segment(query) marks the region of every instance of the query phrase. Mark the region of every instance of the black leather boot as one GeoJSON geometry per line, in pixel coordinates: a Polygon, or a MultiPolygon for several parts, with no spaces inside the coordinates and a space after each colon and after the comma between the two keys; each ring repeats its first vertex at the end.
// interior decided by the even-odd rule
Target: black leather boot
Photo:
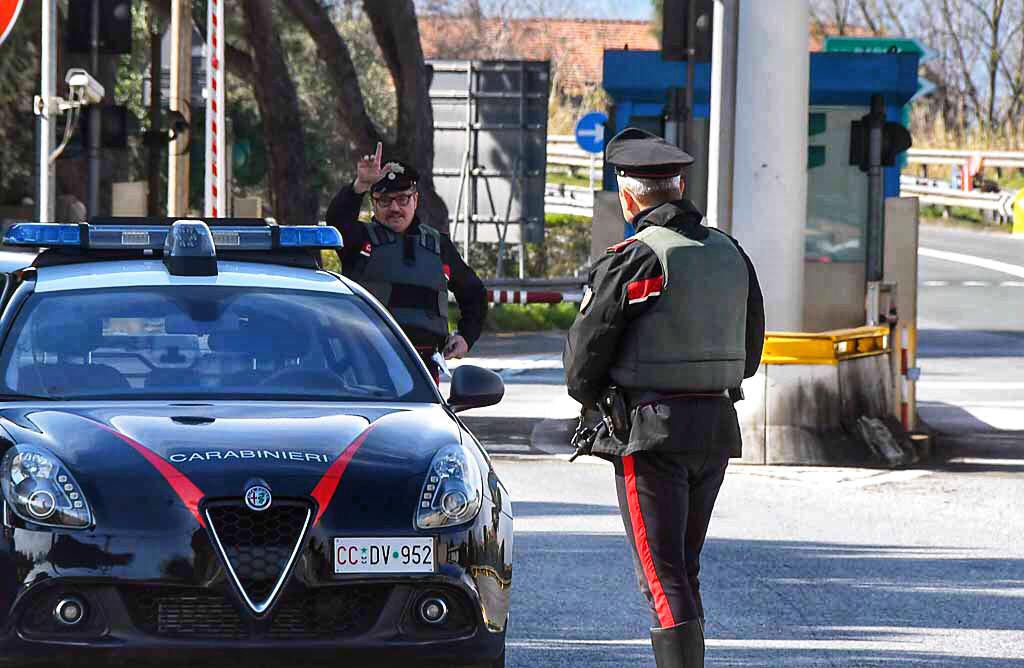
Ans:
{"type": "Polygon", "coordinates": [[[704,635],[699,620],[692,620],[672,627],[651,629],[652,643],[655,655],[657,668],[704,668],[704,635]]]}

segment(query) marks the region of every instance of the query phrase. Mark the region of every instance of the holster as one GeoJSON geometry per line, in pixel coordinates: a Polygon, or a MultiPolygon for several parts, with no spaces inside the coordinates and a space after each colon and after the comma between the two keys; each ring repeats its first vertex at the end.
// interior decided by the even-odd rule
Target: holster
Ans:
{"type": "Polygon", "coordinates": [[[607,388],[599,398],[598,405],[604,423],[610,435],[623,444],[628,443],[631,429],[631,421],[629,408],[625,396],[619,387],[612,385],[607,388]]]}

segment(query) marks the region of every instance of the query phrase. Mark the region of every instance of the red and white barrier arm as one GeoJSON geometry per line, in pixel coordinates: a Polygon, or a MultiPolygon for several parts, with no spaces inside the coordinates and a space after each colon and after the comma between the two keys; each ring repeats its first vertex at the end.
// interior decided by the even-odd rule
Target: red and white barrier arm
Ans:
{"type": "Polygon", "coordinates": [[[225,54],[225,33],[224,0],[208,0],[207,80],[206,91],[207,112],[206,130],[205,217],[227,217],[226,151],[225,92],[224,58],[225,54]]]}

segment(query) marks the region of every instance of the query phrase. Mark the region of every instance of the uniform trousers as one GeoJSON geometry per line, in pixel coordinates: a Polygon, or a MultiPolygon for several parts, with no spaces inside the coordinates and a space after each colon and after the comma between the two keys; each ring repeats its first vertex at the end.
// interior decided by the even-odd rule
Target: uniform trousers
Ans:
{"type": "Polygon", "coordinates": [[[613,459],[619,505],[632,553],[640,587],[650,606],[655,627],[666,628],[704,617],[699,581],[700,557],[714,506],[728,465],[728,453],[701,452],[669,453],[641,452],[613,459]]]}

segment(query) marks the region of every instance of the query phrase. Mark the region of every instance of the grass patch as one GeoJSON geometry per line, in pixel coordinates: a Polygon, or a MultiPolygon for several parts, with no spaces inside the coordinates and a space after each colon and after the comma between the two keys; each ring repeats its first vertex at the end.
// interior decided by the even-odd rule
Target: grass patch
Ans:
{"type": "MultiPolygon", "coordinates": [[[[590,187],[590,180],[586,175],[570,174],[566,172],[546,172],[546,182],[549,184],[555,184],[584,187],[590,187]]],[[[594,181],[593,187],[598,190],[602,189],[602,178],[598,177],[594,181]]]]}
{"type": "MultiPolygon", "coordinates": [[[[558,304],[498,305],[490,306],[485,323],[485,330],[497,332],[517,332],[559,330],[568,330],[579,312],[576,304],[567,302],[558,304]]],[[[449,308],[449,324],[452,331],[456,329],[460,315],[457,307],[452,304],[449,308]]]]}
{"type": "Polygon", "coordinates": [[[958,227],[982,231],[1010,233],[1012,225],[1003,225],[986,218],[982,211],[960,207],[950,207],[949,217],[943,217],[943,206],[926,206],[921,208],[921,218],[924,223],[953,227],[958,227]]]}

